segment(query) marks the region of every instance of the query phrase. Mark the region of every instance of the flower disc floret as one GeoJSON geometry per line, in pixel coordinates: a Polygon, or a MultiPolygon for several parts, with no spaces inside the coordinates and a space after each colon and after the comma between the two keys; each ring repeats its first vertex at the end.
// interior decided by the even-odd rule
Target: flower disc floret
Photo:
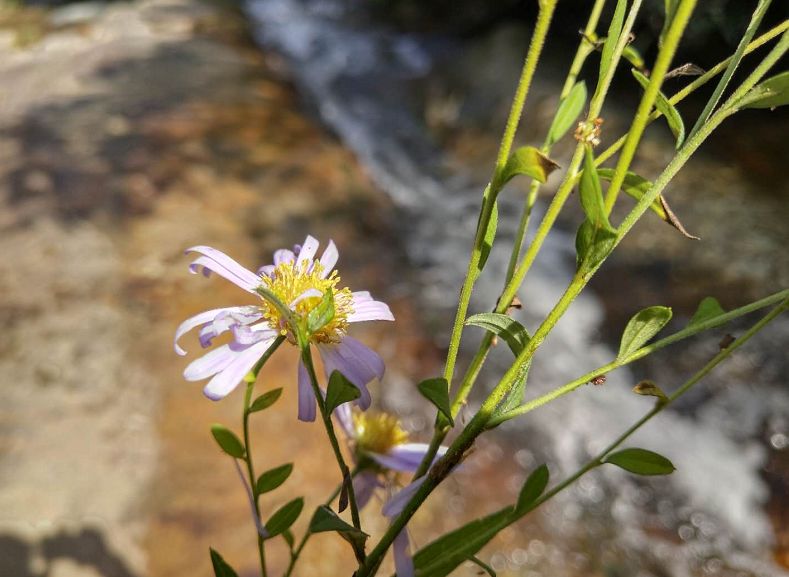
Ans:
{"type": "MultiPolygon", "coordinates": [[[[335,270],[326,276],[321,262],[300,261],[280,262],[268,275],[261,275],[261,286],[282,302],[288,304],[298,317],[306,317],[321,301],[326,292],[331,291],[333,296],[334,316],[326,325],[311,335],[310,340],[315,343],[339,343],[348,330],[348,317],[354,313],[352,293],[348,287],[337,288],[341,279],[335,270]]],[[[272,329],[293,341],[294,337],[280,311],[264,298],[261,307],[263,317],[272,329]]]]}
{"type": "Polygon", "coordinates": [[[381,412],[369,411],[365,413],[354,411],[353,416],[353,424],[357,448],[363,451],[383,454],[387,453],[392,449],[408,442],[408,433],[402,429],[399,419],[393,415],[381,412]]]}

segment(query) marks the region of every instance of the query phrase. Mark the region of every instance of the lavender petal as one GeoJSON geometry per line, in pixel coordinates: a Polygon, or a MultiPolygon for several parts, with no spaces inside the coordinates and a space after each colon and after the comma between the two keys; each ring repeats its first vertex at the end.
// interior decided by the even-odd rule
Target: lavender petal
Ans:
{"type": "Polygon", "coordinates": [[[317,403],[311,383],[309,375],[305,366],[301,360],[299,360],[298,367],[298,419],[305,422],[313,422],[316,418],[316,407],[317,403]]]}
{"type": "Polygon", "coordinates": [[[343,351],[343,343],[336,345],[321,344],[317,346],[323,360],[324,368],[327,378],[336,370],[343,374],[347,379],[359,389],[360,397],[356,402],[364,411],[371,405],[371,396],[366,385],[376,377],[375,373],[353,356],[350,351],[343,351]]]}
{"type": "Polygon", "coordinates": [[[370,501],[376,489],[383,486],[378,479],[378,475],[372,471],[363,471],[356,475],[353,480],[354,494],[358,508],[361,509],[370,501]]]}
{"type": "Polygon", "coordinates": [[[232,307],[228,308],[221,308],[209,310],[189,318],[181,323],[178,327],[175,334],[174,343],[175,352],[180,355],[183,356],[187,354],[185,350],[177,344],[178,342],[183,335],[195,328],[201,325],[212,322],[216,317],[216,316],[225,311],[230,310],[237,307],[232,307]]]}
{"type": "Polygon", "coordinates": [[[382,509],[382,514],[387,517],[391,518],[400,514],[407,503],[419,489],[426,479],[426,476],[422,476],[411,483],[392,496],[382,509]]]}
{"type": "MultiPolygon", "coordinates": [[[[422,443],[408,443],[395,446],[387,454],[370,453],[370,457],[382,466],[388,469],[401,472],[415,472],[422,461],[428,449],[429,445],[422,443]]],[[[433,462],[445,454],[447,447],[442,446],[439,449],[433,462]]]]}
{"type": "Polygon", "coordinates": [[[275,267],[279,265],[284,262],[294,263],[296,258],[293,252],[287,249],[279,249],[274,252],[273,257],[273,262],[275,267]]]}
{"type": "Polygon", "coordinates": [[[269,535],[262,523],[256,509],[253,492],[246,479],[239,464],[237,459],[233,459],[234,463],[240,479],[247,494],[248,499],[254,523],[258,532],[261,537],[265,538],[269,535]]]}
{"type": "Polygon", "coordinates": [[[321,277],[326,278],[331,272],[337,263],[339,256],[337,248],[334,242],[330,240],[320,259],[320,263],[322,267],[321,277]]]}
{"type": "Polygon", "coordinates": [[[297,258],[297,266],[302,266],[302,263],[307,262],[310,264],[318,250],[319,244],[318,240],[313,237],[308,235],[303,244],[297,258]]]}
{"type": "Polygon", "coordinates": [[[223,370],[214,376],[203,389],[204,394],[212,400],[219,400],[223,398],[233,391],[254,366],[266,350],[271,344],[272,340],[266,340],[255,344],[245,349],[235,353],[235,360],[223,370]]]}
{"type": "Polygon", "coordinates": [[[226,369],[235,359],[238,353],[232,350],[229,345],[225,344],[212,350],[201,357],[191,362],[184,370],[183,375],[186,380],[191,381],[198,381],[212,376],[226,369]]]}
{"type": "Polygon", "coordinates": [[[413,560],[410,554],[410,545],[407,533],[407,529],[404,527],[393,541],[393,551],[396,573],[396,577],[414,577],[415,571],[413,560]]]}
{"type": "Polygon", "coordinates": [[[195,252],[204,255],[195,260],[189,267],[191,272],[197,273],[202,266],[203,274],[207,276],[209,271],[213,271],[247,291],[254,292],[255,288],[260,284],[260,279],[256,274],[242,266],[233,259],[217,249],[205,246],[197,246],[189,248],[184,252],[188,253],[195,252]]]}
{"type": "Polygon", "coordinates": [[[368,301],[358,302],[354,299],[352,306],[354,311],[349,315],[347,320],[351,323],[377,320],[394,321],[394,317],[389,308],[385,303],[372,300],[368,301]]]}

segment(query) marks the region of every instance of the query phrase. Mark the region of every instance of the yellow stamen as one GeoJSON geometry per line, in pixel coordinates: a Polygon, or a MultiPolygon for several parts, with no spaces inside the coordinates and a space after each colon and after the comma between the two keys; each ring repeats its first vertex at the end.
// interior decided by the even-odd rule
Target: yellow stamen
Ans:
{"type": "MultiPolygon", "coordinates": [[[[347,331],[348,316],[353,313],[352,294],[348,287],[337,289],[340,278],[336,271],[322,279],[323,267],[318,261],[303,261],[300,265],[293,262],[283,262],[276,266],[269,276],[262,276],[260,285],[272,293],[281,301],[288,306],[307,291],[315,289],[322,295],[329,290],[333,292],[335,313],[333,319],[310,338],[315,342],[324,343],[337,343],[347,331]]],[[[279,311],[264,299],[261,307],[264,317],[273,329],[279,331],[284,336],[288,336],[288,329],[279,311]]],[[[300,300],[293,308],[297,316],[305,316],[322,301],[322,296],[311,296],[300,300]]]]}
{"type": "Polygon", "coordinates": [[[401,428],[399,420],[396,416],[381,412],[369,411],[365,412],[353,411],[353,423],[356,434],[357,445],[359,449],[382,454],[386,453],[395,446],[408,442],[408,433],[401,428]]]}

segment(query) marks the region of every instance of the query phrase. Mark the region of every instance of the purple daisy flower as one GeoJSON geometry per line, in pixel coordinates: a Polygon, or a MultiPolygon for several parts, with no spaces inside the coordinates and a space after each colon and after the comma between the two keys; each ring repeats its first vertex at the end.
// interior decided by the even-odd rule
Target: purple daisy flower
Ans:
{"type": "MultiPolygon", "coordinates": [[[[236,388],[278,336],[282,336],[292,343],[296,343],[295,336],[279,310],[260,295],[257,289],[264,289],[286,304],[297,317],[304,317],[321,302],[323,295],[330,290],[334,299],[334,319],[310,336],[310,343],[316,347],[322,359],[326,375],[337,369],[360,390],[361,395],[357,403],[363,410],[370,406],[371,398],[366,384],[384,374],[384,363],[377,353],[346,334],[350,323],[377,320],[395,320],[387,304],[373,300],[368,291],[352,292],[346,287],[339,288],[340,278],[334,268],[339,255],[335,245],[331,240],[319,259],[315,258],[319,245],[315,238],[308,236],[302,246],[274,251],[272,264],[262,266],[255,274],[222,252],[207,246],[195,246],[185,252],[201,255],[189,266],[192,273],[202,272],[206,277],[214,272],[261,299],[257,304],[227,307],[206,311],[188,319],[179,326],[175,335],[175,351],[181,355],[187,354],[177,343],[186,332],[199,328],[199,341],[203,348],[209,347],[215,337],[229,331],[232,337],[231,342],[217,347],[186,367],[184,377],[191,382],[210,378],[203,391],[212,400],[222,399],[236,388]]],[[[314,421],[316,414],[316,400],[305,366],[299,360],[298,373],[298,417],[304,421],[314,421]]]]}

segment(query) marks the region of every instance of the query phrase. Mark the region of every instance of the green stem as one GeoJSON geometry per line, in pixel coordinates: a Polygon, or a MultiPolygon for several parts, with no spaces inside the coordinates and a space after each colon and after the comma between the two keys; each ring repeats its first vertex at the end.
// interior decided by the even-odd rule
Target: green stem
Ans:
{"type": "Polygon", "coordinates": [[[689,132],[689,136],[694,135],[708,119],[721,97],[723,92],[728,85],[741,60],[744,55],[746,48],[753,37],[765,14],[770,5],[772,0],[760,0],[752,15],[751,20],[732,57],[725,71],[703,111],[699,116],[691,131],[689,132]]]}
{"type": "Polygon", "coordinates": [[[606,212],[610,213],[613,207],[635,153],[648,122],[649,116],[659,93],[662,82],[668,70],[697,0],[683,0],[677,7],[662,48],[658,54],[650,79],[640,102],[632,124],[629,130],[615,169],[614,174],[606,195],[605,202],[606,212]]]}
{"type": "MultiPolygon", "coordinates": [[[[283,577],[290,577],[295,566],[295,565],[308,541],[313,534],[307,529],[296,549],[291,552],[291,558],[289,564],[283,577]]],[[[341,492],[343,485],[342,481],[334,490],[324,503],[328,508],[341,492]]],[[[350,473],[352,480],[359,471],[358,465],[350,473]]]]}
{"type": "Polygon", "coordinates": [[[489,421],[488,428],[492,428],[506,421],[530,412],[590,382],[594,376],[607,373],[641,359],[667,346],[700,333],[723,325],[745,315],[777,303],[789,297],[789,288],[744,306],[702,322],[697,323],[649,345],[644,346],[627,356],[613,361],[588,372],[580,377],[514,409],[497,415],[489,421]]]}
{"type": "MultiPolygon", "coordinates": [[[[249,409],[254,388],[254,382],[248,382],[244,399],[243,426],[243,434],[245,450],[245,456],[244,460],[247,466],[247,471],[252,492],[255,511],[258,518],[260,518],[260,507],[258,501],[258,495],[250,443],[249,426],[249,409]]],[[[262,535],[256,530],[261,571],[262,577],[267,577],[267,572],[265,556],[265,543],[262,535]]]]}
{"type": "MultiPolygon", "coordinates": [[[[319,386],[317,376],[315,371],[310,349],[308,344],[301,349],[301,358],[307,370],[319,408],[321,415],[328,437],[342,476],[343,482],[350,478],[350,470],[346,463],[341,451],[337,437],[331,420],[331,416],[327,410],[326,404],[319,386]]],[[[355,528],[361,530],[361,524],[357,505],[352,483],[348,483],[348,492],[352,521],[355,528]]]]}

